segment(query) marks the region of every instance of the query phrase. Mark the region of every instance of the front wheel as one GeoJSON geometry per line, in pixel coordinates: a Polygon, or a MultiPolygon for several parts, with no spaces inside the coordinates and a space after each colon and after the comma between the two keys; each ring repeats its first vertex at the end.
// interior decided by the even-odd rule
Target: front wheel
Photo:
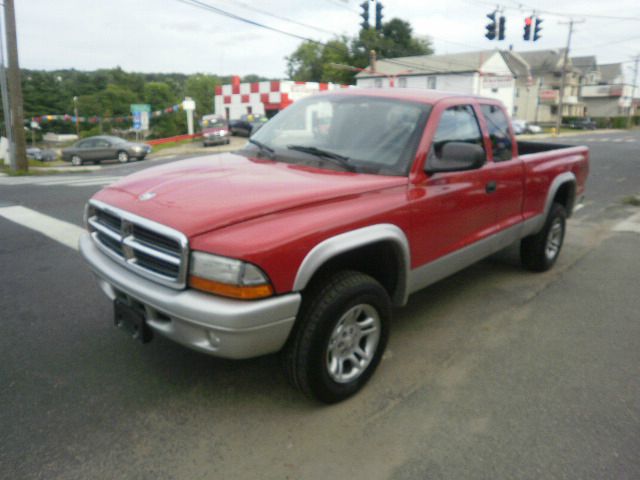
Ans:
{"type": "Polygon", "coordinates": [[[388,339],[388,327],[391,314],[391,302],[385,289],[373,277],[354,271],[343,271],[329,277],[306,292],[298,321],[283,351],[283,360],[285,372],[290,382],[309,396],[325,403],[334,403],[344,400],[359,391],[371,377],[380,361],[388,339]]]}
{"type": "Polygon", "coordinates": [[[129,156],[127,152],[125,151],[121,151],[119,152],[118,153],[117,158],[120,163],[125,163],[129,162],[129,156]]]}
{"type": "Polygon", "coordinates": [[[555,263],[560,253],[565,234],[566,224],[566,211],[564,207],[557,203],[553,203],[550,210],[544,226],[541,231],[522,240],[520,249],[521,259],[525,267],[530,270],[540,272],[549,270],[555,263]]]}

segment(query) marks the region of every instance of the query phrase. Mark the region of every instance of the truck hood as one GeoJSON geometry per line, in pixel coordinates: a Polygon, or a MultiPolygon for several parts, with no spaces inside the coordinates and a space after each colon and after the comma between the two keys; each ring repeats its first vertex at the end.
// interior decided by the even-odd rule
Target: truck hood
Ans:
{"type": "Polygon", "coordinates": [[[124,178],[97,193],[94,198],[108,204],[173,228],[190,237],[209,231],[281,211],[392,187],[406,185],[407,178],[343,172],[300,166],[231,154],[221,154],[174,162],[167,165],[148,169],[124,178]]]}

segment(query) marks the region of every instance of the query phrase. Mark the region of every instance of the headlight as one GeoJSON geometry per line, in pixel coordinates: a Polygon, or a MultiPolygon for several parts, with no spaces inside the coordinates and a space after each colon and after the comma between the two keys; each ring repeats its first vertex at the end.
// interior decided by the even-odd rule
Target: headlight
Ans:
{"type": "Polygon", "coordinates": [[[133,145],[132,150],[136,152],[141,152],[143,149],[143,147],[139,146],[134,146],[133,145]]]}
{"type": "Polygon", "coordinates": [[[228,131],[226,130],[220,130],[216,133],[220,136],[222,136],[227,135],[228,131]]]}
{"type": "Polygon", "coordinates": [[[207,133],[203,134],[204,137],[209,138],[212,134],[210,133],[207,133]]]}
{"type": "Polygon", "coordinates": [[[89,225],[88,221],[90,217],[94,214],[92,206],[88,202],[85,204],[83,217],[84,225],[85,229],[89,231],[89,225]]]}
{"type": "Polygon", "coordinates": [[[228,297],[242,299],[255,299],[268,297],[273,295],[273,289],[268,278],[258,267],[242,261],[195,251],[191,253],[189,285],[195,289],[228,297]]]}

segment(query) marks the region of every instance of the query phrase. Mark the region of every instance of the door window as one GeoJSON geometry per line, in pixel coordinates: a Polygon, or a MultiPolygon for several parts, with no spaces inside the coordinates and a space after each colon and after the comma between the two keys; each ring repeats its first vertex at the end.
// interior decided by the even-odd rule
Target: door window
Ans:
{"type": "Polygon", "coordinates": [[[502,109],[494,105],[486,105],[481,105],[481,109],[486,121],[492,145],[494,161],[506,161],[512,159],[512,140],[509,128],[509,123],[507,118],[502,109]]]}
{"type": "Polygon", "coordinates": [[[441,116],[439,125],[433,139],[431,154],[436,156],[439,160],[443,160],[443,146],[450,142],[460,142],[478,145],[484,148],[482,136],[476,116],[473,109],[470,105],[458,105],[445,110],[441,116]]]}

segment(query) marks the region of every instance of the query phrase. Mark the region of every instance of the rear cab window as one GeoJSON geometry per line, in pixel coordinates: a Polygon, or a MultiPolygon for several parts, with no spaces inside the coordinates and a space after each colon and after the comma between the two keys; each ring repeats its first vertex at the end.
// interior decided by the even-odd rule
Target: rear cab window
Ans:
{"type": "Polygon", "coordinates": [[[490,138],[493,151],[493,157],[495,162],[507,161],[512,159],[512,152],[513,148],[512,141],[512,137],[509,128],[509,121],[506,115],[502,109],[495,105],[481,104],[480,108],[482,113],[485,118],[490,138]]]}

